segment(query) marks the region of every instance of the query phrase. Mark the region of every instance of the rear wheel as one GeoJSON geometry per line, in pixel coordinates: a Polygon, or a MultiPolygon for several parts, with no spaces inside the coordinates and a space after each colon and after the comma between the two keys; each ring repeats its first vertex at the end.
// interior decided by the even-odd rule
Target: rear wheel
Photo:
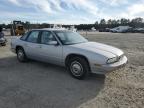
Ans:
{"type": "Polygon", "coordinates": [[[72,76],[78,79],[83,79],[88,75],[89,71],[89,65],[87,61],[83,58],[79,57],[75,57],[71,59],[70,59],[68,63],[68,66],[67,67],[69,71],[72,76]]]}
{"type": "Polygon", "coordinates": [[[26,62],[27,60],[23,47],[22,49],[21,47],[17,49],[17,59],[21,62],[26,62]]]}

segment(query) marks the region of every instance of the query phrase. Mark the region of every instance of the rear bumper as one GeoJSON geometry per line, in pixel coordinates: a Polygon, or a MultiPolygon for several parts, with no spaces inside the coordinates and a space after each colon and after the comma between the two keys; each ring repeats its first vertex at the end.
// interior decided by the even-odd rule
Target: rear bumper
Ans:
{"type": "Polygon", "coordinates": [[[125,56],[122,58],[117,62],[112,64],[108,64],[104,65],[96,66],[91,67],[91,71],[92,73],[105,74],[108,72],[114,71],[115,70],[119,68],[121,68],[125,66],[127,64],[128,60],[126,56],[125,56]]]}

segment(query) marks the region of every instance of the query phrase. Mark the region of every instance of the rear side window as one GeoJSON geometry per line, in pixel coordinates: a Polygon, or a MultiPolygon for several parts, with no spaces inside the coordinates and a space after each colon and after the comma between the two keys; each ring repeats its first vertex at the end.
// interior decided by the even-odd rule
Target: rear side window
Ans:
{"type": "Polygon", "coordinates": [[[28,37],[27,40],[28,42],[37,43],[38,41],[39,31],[32,31],[28,37]]]}

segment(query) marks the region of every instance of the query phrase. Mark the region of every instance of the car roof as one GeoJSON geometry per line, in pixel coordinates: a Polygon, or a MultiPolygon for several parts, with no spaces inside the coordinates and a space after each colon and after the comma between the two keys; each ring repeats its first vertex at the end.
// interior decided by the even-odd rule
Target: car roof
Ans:
{"type": "Polygon", "coordinates": [[[32,29],[32,31],[38,30],[39,31],[70,31],[64,28],[57,28],[59,29],[55,28],[45,28],[41,29],[32,29]]]}

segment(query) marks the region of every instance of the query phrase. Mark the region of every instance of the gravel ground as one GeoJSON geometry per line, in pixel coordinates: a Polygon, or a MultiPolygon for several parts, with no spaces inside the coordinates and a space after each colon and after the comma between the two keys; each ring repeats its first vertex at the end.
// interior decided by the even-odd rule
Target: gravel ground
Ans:
{"type": "MultiPolygon", "coordinates": [[[[84,103],[92,99],[97,96],[97,95],[101,89],[103,89],[105,77],[103,76],[97,75],[93,75],[86,79],[87,80],[82,81],[72,78],[64,68],[57,66],[44,63],[42,63],[34,61],[30,61],[27,63],[19,63],[17,60],[16,55],[11,52],[10,49],[10,44],[8,43],[9,44],[5,47],[0,47],[0,108],[75,108],[84,103]]],[[[11,42],[10,41],[9,37],[7,37],[9,42],[11,42]]]]}
{"type": "MultiPolygon", "coordinates": [[[[82,108],[143,108],[144,104],[144,34],[132,34],[106,33],[90,32],[86,38],[90,40],[104,43],[115,46],[123,50],[127,56],[129,60],[129,62],[126,67],[113,72],[107,74],[105,77],[100,75],[92,75],[84,81],[77,80],[68,75],[68,74],[64,68],[57,66],[38,62],[34,61],[30,61],[27,63],[19,63],[16,58],[15,54],[11,53],[9,44],[5,47],[0,47],[0,108],[77,108],[75,107],[82,108]]],[[[85,33],[80,33],[82,34],[85,36],[85,33]]],[[[9,43],[10,41],[8,37],[9,43]]]]}
{"type": "Polygon", "coordinates": [[[104,43],[115,46],[123,50],[127,56],[129,60],[129,62],[126,66],[125,68],[121,69],[118,70],[107,74],[105,80],[104,87],[96,97],[86,102],[79,106],[79,108],[143,108],[144,104],[144,34],[123,34],[113,33],[115,34],[107,33],[87,33],[90,35],[86,36],[90,39],[88,40],[96,41],[104,43]]]}

